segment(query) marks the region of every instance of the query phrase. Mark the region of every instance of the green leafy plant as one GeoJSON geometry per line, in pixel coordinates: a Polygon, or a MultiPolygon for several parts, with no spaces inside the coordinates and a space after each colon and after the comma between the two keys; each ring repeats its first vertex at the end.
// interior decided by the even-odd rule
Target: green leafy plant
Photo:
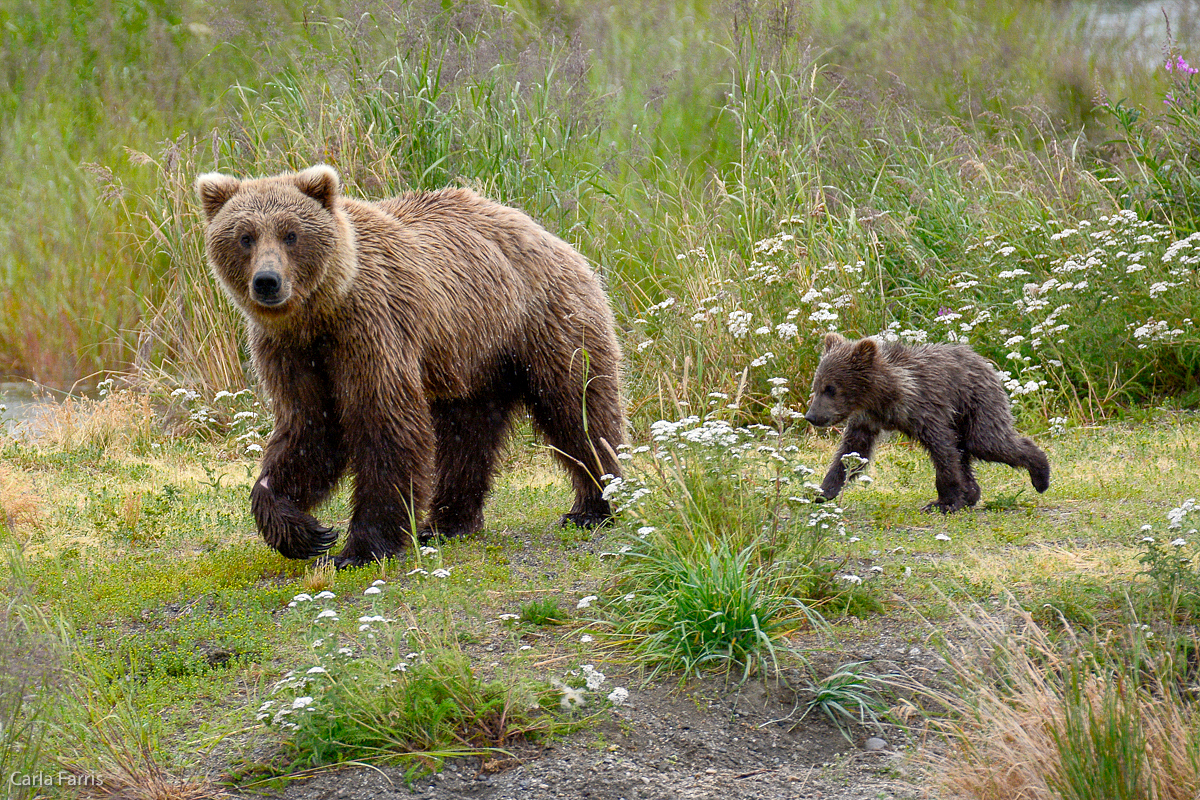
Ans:
{"type": "Polygon", "coordinates": [[[1151,595],[1155,604],[1153,610],[1174,621],[1189,622],[1200,618],[1200,563],[1196,560],[1200,553],[1200,543],[1197,539],[1197,528],[1187,526],[1188,519],[1197,509],[1195,498],[1190,498],[1168,513],[1167,535],[1173,537],[1166,543],[1151,535],[1154,527],[1148,523],[1142,527],[1139,545],[1141,552],[1138,561],[1144,569],[1139,573],[1149,581],[1152,591],[1151,595]]]}
{"type": "Polygon", "coordinates": [[[522,605],[520,610],[519,621],[534,625],[561,625],[569,618],[569,614],[565,613],[559,605],[558,600],[553,597],[545,597],[532,600],[522,605]]]}
{"type": "Polygon", "coordinates": [[[659,669],[681,669],[689,675],[705,670],[740,670],[743,677],[777,667],[777,649],[786,633],[816,620],[805,593],[833,537],[844,535],[840,506],[815,503],[816,487],[807,480],[812,470],[798,461],[798,448],[772,427],[738,428],[712,417],[702,422],[695,416],[672,422],[660,421],[651,426],[654,444],[625,452],[626,477],[612,482],[605,493],[633,520],[616,550],[613,595],[622,598],[609,605],[619,633],[632,643],[639,658],[659,669]]]}
{"type": "Polygon", "coordinates": [[[453,640],[441,644],[425,640],[418,650],[409,651],[411,630],[403,630],[379,614],[360,615],[357,634],[350,637],[337,631],[338,614],[330,591],[312,598],[301,594],[293,601],[298,613],[316,612],[310,636],[314,665],[289,672],[272,687],[271,696],[258,708],[258,719],[282,734],[292,769],[348,762],[407,763],[415,772],[428,771],[446,757],[502,750],[515,742],[542,737],[555,730],[555,719],[539,709],[553,706],[555,699],[551,688],[525,679],[483,681],[475,673],[468,658],[453,640]]]}
{"type": "Polygon", "coordinates": [[[878,678],[866,671],[867,663],[862,661],[844,664],[828,676],[810,685],[807,690],[812,695],[806,706],[804,716],[813,710],[818,710],[837,726],[847,738],[852,738],[847,724],[852,723],[864,726],[869,723],[879,725],[879,715],[884,709],[876,688],[878,678]]]}

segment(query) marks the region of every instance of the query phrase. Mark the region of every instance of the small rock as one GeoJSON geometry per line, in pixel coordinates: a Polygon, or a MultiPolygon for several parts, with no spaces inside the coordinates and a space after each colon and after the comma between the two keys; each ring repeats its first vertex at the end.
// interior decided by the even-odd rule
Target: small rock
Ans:
{"type": "Polygon", "coordinates": [[[886,749],[887,745],[886,741],[884,739],[877,737],[871,737],[866,740],[865,745],[865,749],[869,751],[880,751],[886,749]]]}

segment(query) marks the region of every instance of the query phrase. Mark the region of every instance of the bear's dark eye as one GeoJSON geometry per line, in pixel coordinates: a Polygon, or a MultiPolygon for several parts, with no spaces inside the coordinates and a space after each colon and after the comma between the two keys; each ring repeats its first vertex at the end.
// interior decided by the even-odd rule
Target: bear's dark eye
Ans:
{"type": "Polygon", "coordinates": [[[240,245],[244,248],[249,249],[253,245],[254,241],[253,236],[247,233],[242,235],[239,240],[240,245]]]}
{"type": "Polygon", "coordinates": [[[297,240],[297,234],[294,232],[287,232],[283,237],[283,241],[285,245],[290,246],[294,245],[297,240]]]}
{"type": "Polygon", "coordinates": [[[825,396],[834,396],[836,393],[835,387],[831,384],[830,385],[826,385],[822,392],[825,396]]]}

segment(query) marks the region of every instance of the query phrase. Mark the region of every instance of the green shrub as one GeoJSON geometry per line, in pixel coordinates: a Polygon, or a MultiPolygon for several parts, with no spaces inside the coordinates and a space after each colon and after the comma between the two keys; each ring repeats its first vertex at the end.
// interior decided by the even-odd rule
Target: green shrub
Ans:
{"type": "Polygon", "coordinates": [[[355,761],[407,763],[415,770],[427,770],[448,756],[484,753],[546,735],[556,728],[555,718],[539,710],[556,702],[551,688],[523,679],[484,681],[476,675],[466,654],[452,641],[441,644],[408,638],[413,633],[378,614],[362,614],[355,634],[340,633],[332,592],[322,592],[314,598],[300,594],[292,603],[298,614],[316,612],[310,636],[313,665],[290,671],[272,687],[271,696],[258,708],[258,720],[280,731],[293,769],[355,761]]]}

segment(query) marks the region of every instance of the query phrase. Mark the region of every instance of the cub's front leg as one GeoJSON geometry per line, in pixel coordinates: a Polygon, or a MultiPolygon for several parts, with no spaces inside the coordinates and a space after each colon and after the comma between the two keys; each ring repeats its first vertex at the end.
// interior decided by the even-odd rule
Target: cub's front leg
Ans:
{"type": "Polygon", "coordinates": [[[833,500],[843,488],[847,477],[843,458],[851,453],[856,453],[865,460],[869,460],[873,455],[875,444],[881,430],[867,420],[851,417],[848,421],[834,459],[821,485],[821,494],[825,500],[833,500]]]}

